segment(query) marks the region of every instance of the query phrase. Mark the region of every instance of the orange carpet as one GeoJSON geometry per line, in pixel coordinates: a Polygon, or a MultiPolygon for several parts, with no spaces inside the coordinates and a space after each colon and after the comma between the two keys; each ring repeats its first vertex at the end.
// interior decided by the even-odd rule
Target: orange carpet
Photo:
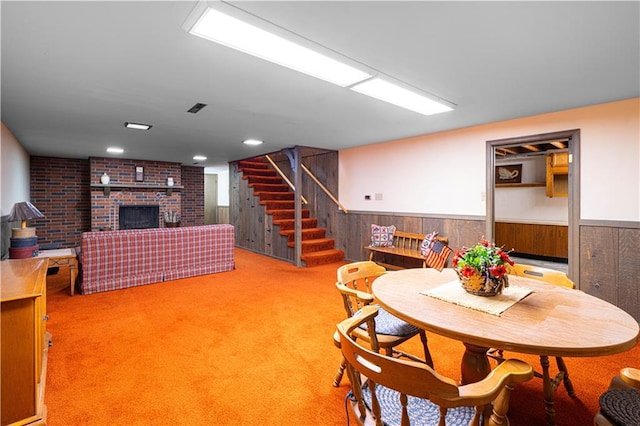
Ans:
{"type": "MultiPolygon", "coordinates": [[[[346,378],[338,389],[330,385],[341,358],[332,341],[334,326],[345,315],[334,285],[336,268],[343,263],[303,268],[237,248],[235,271],[85,296],[68,297],[68,289],[48,293],[48,328],[54,339],[49,352],[45,400],[49,426],[72,425],[346,425],[344,397],[349,388],[346,378]]],[[[624,354],[598,358],[566,359],[579,398],[570,399],[562,388],[557,394],[558,425],[590,425],[597,408],[598,397],[607,387],[610,379],[622,366],[640,366],[640,347],[624,354]]],[[[539,378],[516,388],[513,394],[509,417],[512,425],[544,425],[544,409],[539,378]]],[[[428,334],[437,370],[451,377],[459,378],[459,363],[463,348],[459,342],[428,334]]],[[[407,343],[406,349],[421,353],[418,339],[407,343]]],[[[538,357],[518,356],[536,365],[538,357]]]]}

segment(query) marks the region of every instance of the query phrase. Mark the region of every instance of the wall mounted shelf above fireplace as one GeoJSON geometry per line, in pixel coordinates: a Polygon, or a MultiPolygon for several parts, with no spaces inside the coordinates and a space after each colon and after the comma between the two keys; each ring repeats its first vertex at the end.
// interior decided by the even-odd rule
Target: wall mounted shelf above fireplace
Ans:
{"type": "Polygon", "coordinates": [[[175,190],[179,191],[185,187],[178,185],[169,186],[165,185],[149,184],[119,184],[115,183],[113,184],[91,184],[91,188],[102,188],[104,196],[109,196],[111,189],[143,189],[141,190],[150,189],[158,189],[165,190],[167,196],[171,196],[174,189],[175,190]]]}

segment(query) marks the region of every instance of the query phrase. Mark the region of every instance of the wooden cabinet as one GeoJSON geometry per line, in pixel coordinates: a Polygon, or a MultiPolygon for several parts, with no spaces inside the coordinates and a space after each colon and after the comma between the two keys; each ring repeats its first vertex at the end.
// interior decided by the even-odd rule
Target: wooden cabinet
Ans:
{"type": "Polygon", "coordinates": [[[548,257],[568,259],[568,226],[539,224],[512,223],[504,222],[495,222],[495,241],[498,246],[503,246],[507,250],[513,250],[517,253],[548,257]]]}
{"type": "Polygon", "coordinates": [[[1,404],[0,425],[32,425],[45,423],[44,390],[45,386],[47,353],[50,339],[46,329],[46,283],[47,259],[32,258],[2,261],[1,270],[1,308],[0,312],[1,322],[1,404]]]}
{"type": "Polygon", "coordinates": [[[569,156],[568,152],[560,152],[556,153],[548,154],[546,158],[546,195],[549,197],[568,197],[568,176],[569,156]]]}

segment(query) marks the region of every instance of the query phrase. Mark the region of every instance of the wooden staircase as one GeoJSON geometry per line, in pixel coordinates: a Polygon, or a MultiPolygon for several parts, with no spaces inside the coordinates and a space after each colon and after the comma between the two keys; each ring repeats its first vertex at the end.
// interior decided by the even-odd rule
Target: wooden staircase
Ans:
{"type": "MultiPolygon", "coordinates": [[[[287,247],[295,248],[295,194],[278,174],[264,159],[260,158],[239,161],[238,172],[242,174],[242,179],[246,180],[249,188],[253,188],[253,195],[259,198],[259,203],[265,206],[266,214],[271,215],[273,225],[279,227],[279,234],[287,238],[287,247]]],[[[334,240],[326,237],[326,229],[318,227],[318,220],[310,217],[310,210],[302,208],[301,259],[307,267],[338,262],[344,260],[344,252],[336,249],[334,240]]]]}

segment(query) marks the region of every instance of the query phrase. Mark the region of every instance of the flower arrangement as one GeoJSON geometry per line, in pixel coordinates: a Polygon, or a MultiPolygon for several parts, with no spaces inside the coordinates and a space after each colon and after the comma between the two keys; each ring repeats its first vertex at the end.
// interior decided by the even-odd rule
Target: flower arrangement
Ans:
{"type": "Polygon", "coordinates": [[[470,248],[464,247],[460,250],[454,252],[452,264],[458,274],[463,285],[468,292],[479,295],[485,295],[492,296],[500,293],[504,287],[508,287],[507,269],[506,264],[512,265],[515,263],[509,258],[509,253],[501,247],[497,247],[494,243],[482,238],[480,243],[470,248]]]}

